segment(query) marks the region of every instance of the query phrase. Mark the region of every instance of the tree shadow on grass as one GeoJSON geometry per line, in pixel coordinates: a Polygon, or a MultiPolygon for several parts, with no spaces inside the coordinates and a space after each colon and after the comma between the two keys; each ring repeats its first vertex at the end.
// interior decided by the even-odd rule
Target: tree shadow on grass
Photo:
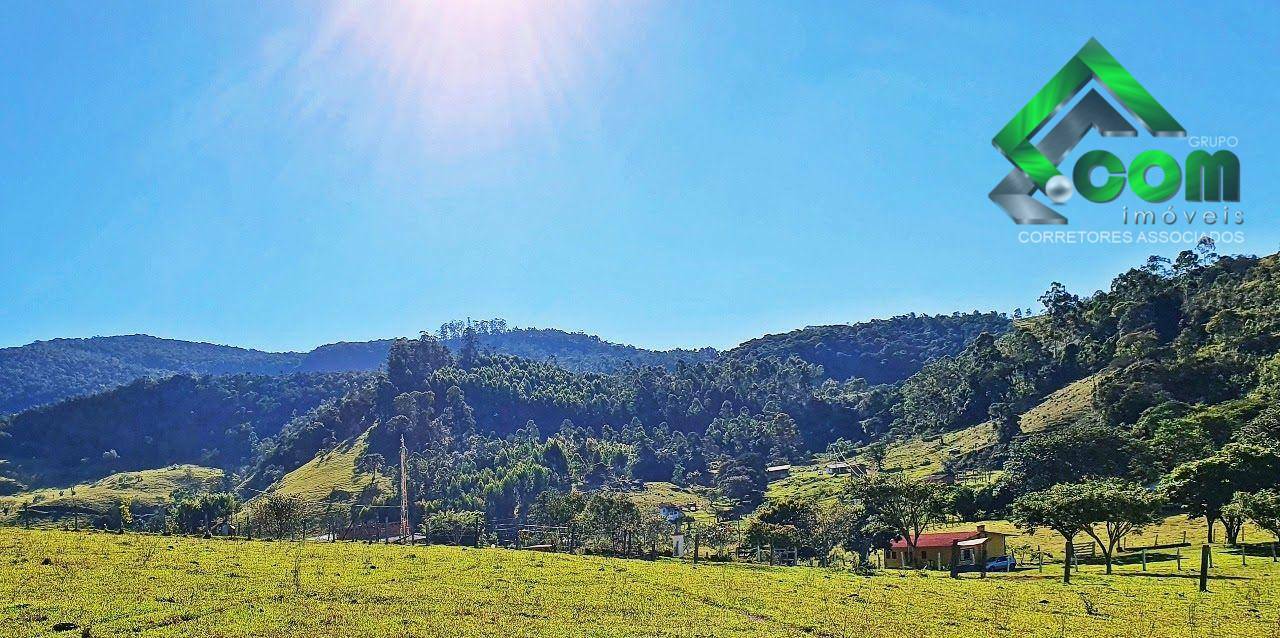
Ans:
{"type": "MultiPolygon", "coordinates": [[[[1138,565],[1142,564],[1143,560],[1141,553],[1129,554],[1118,555],[1113,558],[1112,564],[1116,566],[1131,565],[1138,565]]],[[[1177,561],[1177,557],[1174,553],[1154,552],[1149,551],[1146,556],[1146,561],[1149,566],[1154,563],[1173,562],[1177,561]]],[[[1183,561],[1189,560],[1189,554],[1183,553],[1183,561]]]]}
{"type": "Polygon", "coordinates": [[[1274,544],[1270,542],[1262,543],[1246,543],[1242,546],[1237,546],[1227,550],[1227,553],[1238,557],[1242,550],[1247,556],[1265,559],[1269,561],[1275,556],[1280,556],[1280,544],[1274,544]]]}
{"type": "MultiPolygon", "coordinates": [[[[1171,573],[1149,572],[1123,572],[1113,574],[1114,576],[1129,577],[1158,578],[1172,578],[1198,580],[1200,574],[1196,573],[1171,573]]],[[[1242,581],[1253,580],[1253,577],[1239,576],[1215,575],[1211,573],[1208,581],[1242,581]]]]}

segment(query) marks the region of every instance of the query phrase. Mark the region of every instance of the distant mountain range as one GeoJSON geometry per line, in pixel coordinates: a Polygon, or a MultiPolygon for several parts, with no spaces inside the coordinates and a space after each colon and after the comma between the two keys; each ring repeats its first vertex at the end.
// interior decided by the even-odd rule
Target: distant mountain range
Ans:
{"type": "Polygon", "coordinates": [[[271,353],[228,346],[158,338],[146,334],[78,339],[58,339],[36,342],[25,346],[0,349],[0,413],[11,413],[73,397],[101,392],[141,378],[164,376],[180,373],[197,374],[224,374],[243,373],[267,375],[283,374],[297,370],[307,356],[300,353],[271,353]]]}
{"type": "MultiPolygon", "coordinates": [[[[163,377],[176,374],[215,375],[237,374],[278,375],[305,372],[361,372],[375,370],[385,364],[392,339],[326,344],[306,353],[292,352],[275,353],[230,346],[160,338],[145,334],[103,337],[54,339],[0,350],[0,414],[13,413],[70,398],[102,392],[140,379],[163,377]]],[[[552,360],[571,371],[612,372],[628,364],[674,366],[678,360],[695,361],[716,357],[715,349],[658,351],[611,343],[594,336],[551,329],[525,328],[478,336],[481,349],[537,360],[552,360]]],[[[445,341],[454,351],[462,344],[458,338],[445,341]]]]}

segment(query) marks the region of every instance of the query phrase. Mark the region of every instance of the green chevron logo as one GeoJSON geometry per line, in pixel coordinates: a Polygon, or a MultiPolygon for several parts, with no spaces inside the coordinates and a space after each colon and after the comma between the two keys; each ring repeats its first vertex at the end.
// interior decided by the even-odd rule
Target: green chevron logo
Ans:
{"type": "MultiPolygon", "coordinates": [[[[1065,203],[1076,191],[1092,202],[1112,201],[1122,193],[1127,181],[1135,194],[1150,202],[1167,201],[1182,185],[1182,171],[1176,160],[1164,151],[1152,150],[1141,153],[1130,164],[1126,181],[1124,162],[1110,152],[1097,150],[1082,155],[1069,180],[1057,166],[1091,129],[1106,137],[1137,137],[1137,129],[1095,90],[1090,90],[1038,144],[1031,141],[1091,81],[1097,81],[1126,112],[1154,137],[1186,137],[1186,130],[1096,39],[1090,39],[993,138],[992,143],[1015,167],[989,195],[1018,224],[1065,224],[1067,219],[1032,198],[1038,189],[1056,204],[1065,203]],[[1095,169],[1105,169],[1108,178],[1100,185],[1092,184],[1091,177],[1095,169]],[[1160,183],[1152,184],[1147,181],[1150,167],[1160,169],[1160,183]]],[[[1232,152],[1222,151],[1212,154],[1197,150],[1187,157],[1187,201],[1239,201],[1239,162],[1232,152]]]]}
{"type": "Polygon", "coordinates": [[[1155,99],[1097,40],[1091,38],[1081,49],[1013,118],[993,139],[993,145],[1043,190],[1052,177],[1061,176],[1055,164],[1048,159],[1030,141],[1053,116],[1094,78],[1153,135],[1159,137],[1184,137],[1187,131],[1155,99]]]}

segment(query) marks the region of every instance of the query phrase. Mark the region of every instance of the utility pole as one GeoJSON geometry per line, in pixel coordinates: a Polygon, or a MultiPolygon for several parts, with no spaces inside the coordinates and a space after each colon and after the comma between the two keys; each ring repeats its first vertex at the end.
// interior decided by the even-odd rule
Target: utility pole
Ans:
{"type": "Polygon", "coordinates": [[[410,528],[408,516],[407,471],[407,449],[405,444],[404,435],[401,436],[400,457],[400,479],[401,501],[401,516],[400,533],[402,542],[406,542],[410,534],[410,528]]]}

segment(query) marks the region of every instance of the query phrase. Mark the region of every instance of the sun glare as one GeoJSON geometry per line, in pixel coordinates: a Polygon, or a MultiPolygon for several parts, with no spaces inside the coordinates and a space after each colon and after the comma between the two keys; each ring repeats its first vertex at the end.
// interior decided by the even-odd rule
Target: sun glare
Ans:
{"type": "Polygon", "coordinates": [[[500,143],[532,127],[547,126],[552,115],[567,104],[592,67],[597,33],[593,31],[601,6],[573,0],[550,2],[523,2],[496,0],[436,1],[432,0],[342,4],[326,17],[308,58],[319,73],[333,74],[356,87],[367,88],[389,109],[396,124],[412,125],[436,142],[500,143]]]}

